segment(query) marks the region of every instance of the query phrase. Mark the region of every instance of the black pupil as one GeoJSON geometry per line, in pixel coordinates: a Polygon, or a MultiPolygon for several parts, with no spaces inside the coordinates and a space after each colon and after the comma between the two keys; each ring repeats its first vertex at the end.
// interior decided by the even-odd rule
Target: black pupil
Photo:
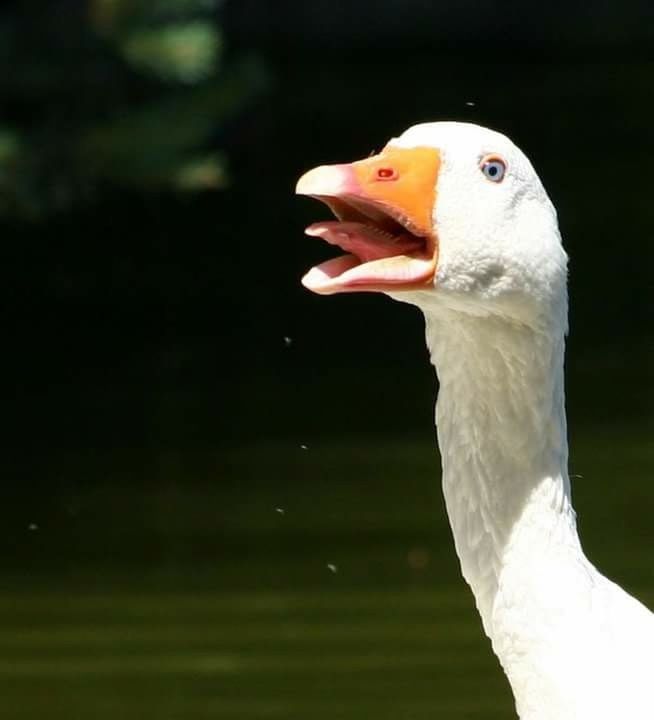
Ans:
{"type": "Polygon", "coordinates": [[[495,177],[498,173],[499,172],[499,168],[495,165],[489,165],[488,168],[488,173],[491,177],[495,177]]]}

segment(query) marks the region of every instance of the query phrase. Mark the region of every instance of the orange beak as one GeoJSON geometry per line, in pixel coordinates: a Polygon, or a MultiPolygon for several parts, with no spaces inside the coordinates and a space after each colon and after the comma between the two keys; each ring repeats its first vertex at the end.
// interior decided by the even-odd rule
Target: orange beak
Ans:
{"type": "Polygon", "coordinates": [[[403,148],[388,146],[378,155],[349,164],[318,167],[304,174],[297,183],[296,192],[316,198],[328,205],[339,220],[313,224],[305,231],[312,236],[317,236],[346,251],[346,255],[335,258],[313,268],[301,280],[307,288],[320,294],[359,291],[394,291],[424,289],[433,285],[438,256],[438,244],[433,220],[435,208],[440,155],[437,149],[425,147],[403,148]]]}

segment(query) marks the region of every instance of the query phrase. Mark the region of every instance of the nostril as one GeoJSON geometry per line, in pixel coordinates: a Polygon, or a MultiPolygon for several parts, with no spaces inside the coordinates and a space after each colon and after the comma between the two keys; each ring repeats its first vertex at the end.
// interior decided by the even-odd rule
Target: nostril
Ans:
{"type": "Polygon", "coordinates": [[[382,180],[393,180],[397,179],[398,175],[397,171],[393,168],[387,167],[384,167],[377,169],[377,179],[382,180]]]}

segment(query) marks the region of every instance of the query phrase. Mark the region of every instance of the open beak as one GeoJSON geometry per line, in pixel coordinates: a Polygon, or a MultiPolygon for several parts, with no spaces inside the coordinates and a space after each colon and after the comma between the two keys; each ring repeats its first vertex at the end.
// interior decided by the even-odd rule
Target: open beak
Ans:
{"type": "Polygon", "coordinates": [[[302,279],[303,286],[319,294],[364,291],[394,291],[424,289],[433,285],[438,257],[438,243],[433,220],[435,208],[440,155],[437,149],[425,147],[399,148],[388,145],[380,154],[353,163],[318,167],[307,172],[298,181],[295,192],[322,200],[338,219],[311,224],[304,232],[341,248],[346,253],[310,269],[302,279]]]}

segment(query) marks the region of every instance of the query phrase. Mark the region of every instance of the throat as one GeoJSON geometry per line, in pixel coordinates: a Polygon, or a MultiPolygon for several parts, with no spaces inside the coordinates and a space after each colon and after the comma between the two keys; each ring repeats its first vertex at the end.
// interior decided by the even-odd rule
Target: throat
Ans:
{"type": "Polygon", "coordinates": [[[499,317],[480,317],[442,308],[433,317],[427,316],[427,340],[440,383],[436,412],[437,432],[442,461],[444,497],[464,578],[471,585],[486,633],[493,638],[498,600],[518,589],[533,585],[529,574],[543,565],[542,557],[551,551],[552,543],[561,543],[567,548],[579,548],[567,472],[567,446],[563,378],[564,330],[536,329],[499,317]]]}

